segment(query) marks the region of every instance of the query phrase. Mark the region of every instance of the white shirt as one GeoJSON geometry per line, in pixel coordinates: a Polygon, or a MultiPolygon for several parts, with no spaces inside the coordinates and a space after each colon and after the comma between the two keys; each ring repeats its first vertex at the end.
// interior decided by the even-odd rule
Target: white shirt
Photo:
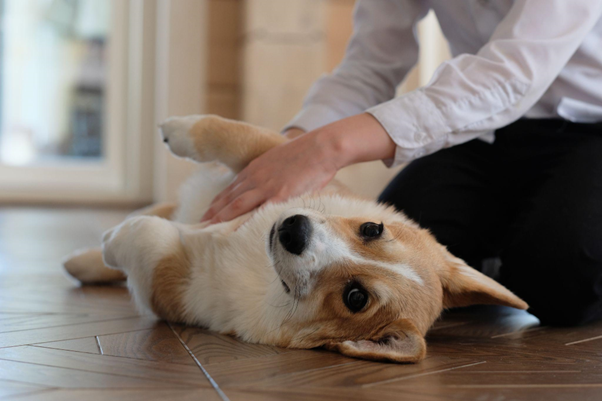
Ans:
{"type": "Polygon", "coordinates": [[[354,17],[354,32],[344,59],[334,72],[319,79],[309,91],[302,111],[288,124],[309,131],[345,117],[368,111],[380,122],[397,145],[395,159],[384,163],[396,165],[478,137],[491,139],[493,130],[507,125],[521,117],[536,118],[560,117],[577,122],[602,122],[602,0],[359,0],[354,17]],[[417,22],[433,8],[454,58],[440,65],[426,86],[393,99],[396,88],[417,61],[419,49],[415,31],[417,22]]]}

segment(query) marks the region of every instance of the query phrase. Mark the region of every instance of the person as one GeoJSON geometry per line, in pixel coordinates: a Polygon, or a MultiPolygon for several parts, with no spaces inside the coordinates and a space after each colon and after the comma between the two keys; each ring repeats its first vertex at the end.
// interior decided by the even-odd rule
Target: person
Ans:
{"type": "Polygon", "coordinates": [[[276,202],[324,187],[340,168],[356,163],[381,159],[389,166],[409,163],[384,191],[378,200],[394,205],[435,235],[450,251],[479,270],[486,259],[498,257],[502,262],[499,281],[530,304],[530,310],[545,325],[576,325],[602,318],[602,99],[602,0],[468,0],[463,2],[407,0],[366,0],[358,2],[354,15],[354,32],[343,60],[333,73],[320,78],[309,91],[301,112],[287,126],[284,134],[293,139],[254,160],[213,202],[203,219],[212,223],[229,220],[267,202],[276,202]],[[430,9],[434,10],[454,57],[440,65],[427,85],[395,98],[396,87],[417,61],[419,49],[415,33],[417,23],[430,9]]]}

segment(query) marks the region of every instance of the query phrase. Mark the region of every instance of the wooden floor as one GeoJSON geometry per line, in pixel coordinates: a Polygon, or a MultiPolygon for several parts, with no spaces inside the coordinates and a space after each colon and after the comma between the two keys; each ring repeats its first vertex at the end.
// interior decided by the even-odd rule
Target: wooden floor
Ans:
{"type": "Polygon", "coordinates": [[[418,365],[383,364],[356,360],[321,350],[298,351],[248,344],[198,328],[189,328],[157,321],[151,317],[139,315],[130,302],[127,289],[120,287],[78,287],[62,274],[60,261],[62,256],[77,248],[97,244],[101,232],[119,222],[128,212],[75,209],[0,208],[0,399],[17,400],[158,399],[180,400],[259,399],[415,399],[419,400],[460,399],[498,400],[511,399],[602,399],[602,323],[577,329],[541,328],[534,316],[509,309],[479,308],[453,312],[436,324],[428,339],[428,358],[418,365]]]}

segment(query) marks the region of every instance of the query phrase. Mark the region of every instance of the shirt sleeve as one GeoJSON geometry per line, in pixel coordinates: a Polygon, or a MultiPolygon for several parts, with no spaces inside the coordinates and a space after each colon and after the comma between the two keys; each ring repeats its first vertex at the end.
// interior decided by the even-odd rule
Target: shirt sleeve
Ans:
{"type": "Polygon", "coordinates": [[[427,14],[428,8],[422,0],[359,0],[354,13],[354,32],[347,48],[345,57],[339,66],[330,74],[324,75],[314,83],[304,101],[302,110],[283,130],[294,127],[309,131],[345,117],[364,112],[371,107],[389,100],[395,96],[396,87],[418,60],[418,45],[415,29],[417,22],[427,14]]]}
{"type": "Polygon", "coordinates": [[[398,145],[393,165],[400,164],[438,150],[474,139],[484,133],[507,125],[524,115],[539,99],[555,79],[602,14],[602,0],[517,0],[508,14],[498,26],[487,44],[476,55],[462,54],[442,64],[426,86],[374,107],[368,110],[383,126],[394,141],[398,145]]]}

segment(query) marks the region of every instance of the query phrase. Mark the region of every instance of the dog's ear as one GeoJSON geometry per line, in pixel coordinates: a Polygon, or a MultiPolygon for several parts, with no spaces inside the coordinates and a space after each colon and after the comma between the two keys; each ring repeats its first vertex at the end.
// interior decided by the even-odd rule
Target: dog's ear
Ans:
{"type": "Polygon", "coordinates": [[[403,319],[399,319],[386,327],[368,340],[348,341],[332,343],[323,346],[327,349],[337,351],[344,355],[368,360],[381,361],[390,361],[402,363],[415,363],[423,359],[426,353],[426,346],[425,341],[422,335],[410,321],[403,319]]]}
{"type": "Polygon", "coordinates": [[[454,256],[443,247],[445,255],[445,266],[440,272],[440,277],[443,288],[443,308],[461,307],[478,304],[491,304],[507,306],[525,310],[529,307],[525,302],[499,283],[467,265],[464,261],[454,256]]]}

